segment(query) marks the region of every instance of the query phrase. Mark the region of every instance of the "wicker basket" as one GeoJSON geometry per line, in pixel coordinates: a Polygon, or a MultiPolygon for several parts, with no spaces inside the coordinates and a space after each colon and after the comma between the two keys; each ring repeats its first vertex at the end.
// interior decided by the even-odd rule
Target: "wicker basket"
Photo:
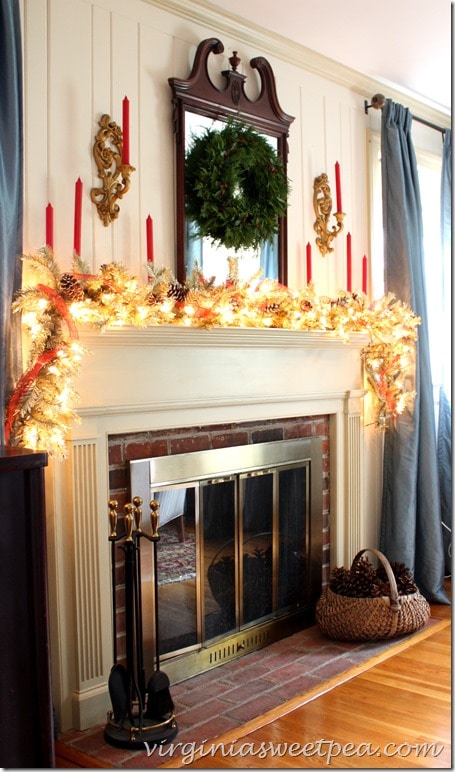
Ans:
{"type": "Polygon", "coordinates": [[[355,641],[385,639],[413,632],[423,627],[430,615],[430,608],[428,603],[418,590],[414,593],[400,596],[397,589],[396,580],[389,562],[383,553],[375,549],[362,549],[355,557],[352,563],[352,567],[366,551],[374,553],[385,568],[390,587],[390,595],[376,598],[359,598],[340,595],[327,588],[317,602],[316,611],[316,621],[321,631],[330,638],[337,640],[355,641]]]}

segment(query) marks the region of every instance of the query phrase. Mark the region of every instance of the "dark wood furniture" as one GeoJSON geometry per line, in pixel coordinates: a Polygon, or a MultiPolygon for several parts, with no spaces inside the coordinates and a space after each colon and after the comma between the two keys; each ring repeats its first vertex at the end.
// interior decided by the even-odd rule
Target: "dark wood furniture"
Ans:
{"type": "Polygon", "coordinates": [[[0,765],[5,768],[54,768],[55,762],[48,623],[45,498],[44,489],[44,469],[48,461],[46,453],[0,447],[0,738],[0,765]]]}

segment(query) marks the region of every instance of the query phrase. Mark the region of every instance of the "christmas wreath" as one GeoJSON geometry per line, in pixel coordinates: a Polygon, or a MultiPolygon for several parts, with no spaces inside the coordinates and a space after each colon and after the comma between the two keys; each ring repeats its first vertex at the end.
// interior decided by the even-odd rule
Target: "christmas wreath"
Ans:
{"type": "Polygon", "coordinates": [[[222,130],[205,129],[204,133],[192,139],[192,144],[186,156],[186,216],[197,225],[197,237],[209,237],[213,243],[237,250],[241,248],[256,248],[273,239],[278,230],[278,220],[287,210],[288,182],[283,164],[276,151],[265,137],[249,126],[230,119],[222,130]]]}

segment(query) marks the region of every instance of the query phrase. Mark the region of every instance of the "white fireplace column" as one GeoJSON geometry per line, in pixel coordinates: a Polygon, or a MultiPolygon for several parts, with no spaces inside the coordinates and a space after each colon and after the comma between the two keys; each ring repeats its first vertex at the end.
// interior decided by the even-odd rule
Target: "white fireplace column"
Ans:
{"type": "Polygon", "coordinates": [[[347,564],[362,544],[364,521],[378,516],[379,503],[370,497],[366,503],[363,483],[365,467],[371,480],[379,474],[365,455],[363,416],[363,377],[360,352],[367,336],[355,335],[347,344],[325,333],[307,333],[283,330],[231,329],[204,330],[160,327],[84,334],[82,341],[89,349],[77,387],[81,397],[80,422],[73,427],[68,460],[50,464],[47,489],[49,548],[51,651],[54,700],[61,730],[84,729],[103,722],[110,705],[107,683],[113,660],[111,577],[108,510],[108,437],[112,434],[301,416],[330,415],[330,543],[332,564],[347,564]]]}
{"type": "Polygon", "coordinates": [[[51,467],[51,484],[47,486],[47,508],[53,512],[49,550],[50,590],[51,655],[54,698],[60,730],[64,731],[69,728],[84,729],[103,722],[110,705],[107,689],[107,681],[113,662],[113,642],[112,603],[107,499],[108,479],[106,437],[97,433],[96,420],[90,419],[84,422],[84,436],[70,442],[69,459],[64,462],[54,462],[51,467]],[[95,434],[87,433],[91,424],[95,434]]]}

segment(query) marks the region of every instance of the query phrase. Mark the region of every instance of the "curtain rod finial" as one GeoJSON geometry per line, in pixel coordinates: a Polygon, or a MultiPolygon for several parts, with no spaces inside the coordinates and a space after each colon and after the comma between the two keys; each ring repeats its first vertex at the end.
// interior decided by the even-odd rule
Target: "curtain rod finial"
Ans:
{"type": "Polygon", "coordinates": [[[380,109],[384,106],[385,100],[386,102],[384,95],[378,93],[373,96],[370,105],[368,105],[366,100],[364,104],[365,108],[365,113],[368,114],[368,110],[371,106],[375,109],[380,109]]]}
{"type": "Polygon", "coordinates": [[[385,99],[384,95],[380,94],[377,94],[372,97],[372,106],[376,109],[381,109],[385,103],[385,99]]]}

